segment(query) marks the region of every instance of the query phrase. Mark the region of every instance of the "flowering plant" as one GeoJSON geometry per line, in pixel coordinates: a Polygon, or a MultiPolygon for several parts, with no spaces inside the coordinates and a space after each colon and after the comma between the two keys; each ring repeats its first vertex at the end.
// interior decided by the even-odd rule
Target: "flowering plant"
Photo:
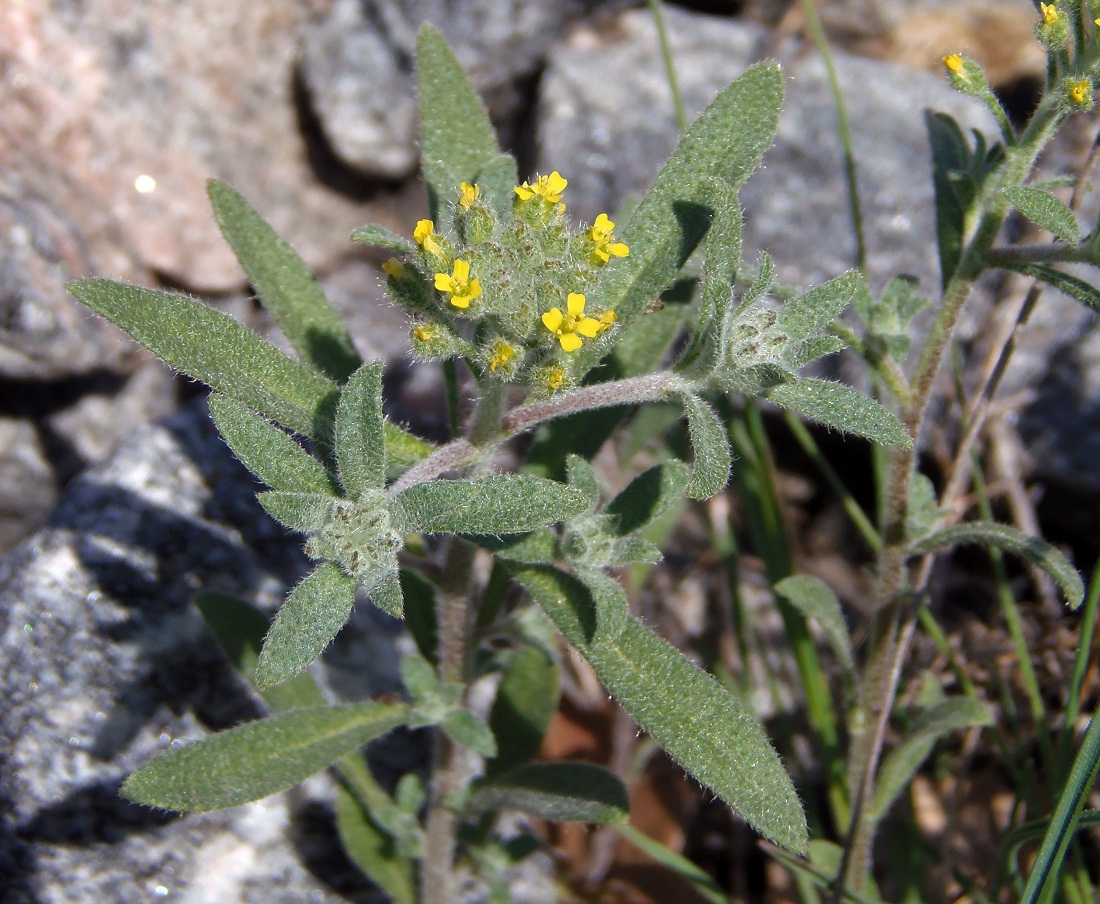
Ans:
{"type": "MultiPolygon", "coordinates": [[[[484,109],[439,33],[425,26],[418,41],[423,167],[431,212],[405,237],[374,225],[352,236],[394,254],[383,266],[389,296],[409,314],[412,352],[422,362],[443,362],[452,399],[470,387],[463,409],[452,412],[455,438],[437,447],[384,417],[381,364],[361,362],[346,330],[301,260],[230,186],[211,181],[209,194],[221,230],[296,354],[289,357],[229,318],[187,297],[95,279],[72,283],[71,292],[180,370],[211,385],[210,413],[232,451],[268,488],[259,499],[275,520],[304,535],[315,569],[292,591],[271,625],[243,601],[207,594],[198,603],[223,645],[262,694],[273,715],[166,753],[130,778],[123,790],[132,800],[167,809],[199,812],[257,800],[333,765],[341,780],[337,814],[342,838],[354,860],[396,901],[450,902],[459,865],[467,862],[498,887],[519,850],[496,832],[493,815],[510,806],[547,819],[622,824],[628,808],[624,784],[611,772],[589,764],[537,762],[536,753],[558,700],[559,653],[550,628],[587,661],[611,694],[681,766],[781,849],[796,855],[808,852],[807,821],[791,780],[761,728],[739,699],[635,617],[613,569],[654,564],[662,555],[649,529],[686,497],[702,500],[723,491],[731,469],[729,436],[714,403],[731,395],[756,397],[889,448],[892,465],[883,512],[875,625],[849,728],[849,782],[830,767],[836,824],[851,828],[837,888],[863,891],[873,829],[896,793],[898,769],[916,768],[929,746],[875,785],[883,725],[894,703],[896,667],[917,581],[906,562],[954,542],[979,542],[1015,551],[1054,574],[1074,603],[1083,596],[1079,577],[1053,547],[990,524],[947,527],[916,473],[913,445],[951,329],[976,277],[991,265],[1027,271],[1096,305],[1097,291],[1050,265],[1061,260],[1096,260],[1097,241],[1077,235],[1074,216],[1050,194],[1023,184],[1041,147],[1065,115],[1091,104],[1091,73],[1065,65],[1063,95],[1040,110],[1031,131],[1017,137],[977,64],[955,53],[943,61],[954,84],[996,106],[1003,142],[971,146],[947,117],[931,118],[944,287],[937,324],[911,377],[903,371],[909,318],[925,304],[901,278],[876,298],[856,270],[778,302],[769,258],[745,278],[738,192],[773,139],[783,92],[783,75],[773,63],[753,66],[698,118],[620,233],[606,212],[585,226],[569,219],[568,180],[556,171],[521,183],[514,159],[500,151],[484,109]],[[306,671],[345,624],[359,596],[407,622],[418,649],[401,664],[407,699],[332,704],[306,671]],[[692,463],[668,456],[610,492],[572,442],[582,430],[589,450],[611,438],[625,405],[675,404],[685,417],[692,463]],[[356,750],[399,725],[434,728],[435,757],[427,782],[408,774],[391,794],[381,788],[356,750]],[[842,384],[803,375],[806,366],[848,342],[889,388],[889,407],[842,384]],[[1064,243],[1041,253],[991,247],[1011,204],[1057,234],[1064,243]],[[542,467],[501,473],[499,451],[514,438],[538,431],[542,467]],[[499,681],[491,707],[473,707],[470,688],[491,674],[499,681]],[[699,248],[689,301],[667,293],[699,248]],[[858,331],[837,320],[850,303],[862,325],[858,331]],[[523,602],[504,598],[508,581],[523,589],[523,602]]],[[[819,580],[795,576],[775,584],[788,613],[821,621],[844,662],[855,670],[850,640],[836,598],[819,580]]],[[[1056,5],[1043,4],[1040,32],[1056,53],[1065,53],[1056,5]]],[[[981,724],[987,713],[955,710],[942,725],[981,724]]]]}

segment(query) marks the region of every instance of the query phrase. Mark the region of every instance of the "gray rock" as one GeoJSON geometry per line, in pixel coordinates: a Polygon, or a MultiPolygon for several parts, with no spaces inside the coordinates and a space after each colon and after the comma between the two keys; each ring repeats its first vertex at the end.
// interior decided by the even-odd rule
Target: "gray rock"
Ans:
{"type": "Polygon", "coordinates": [[[59,490],[53,471],[34,423],[28,419],[2,417],[0,421],[0,552],[8,549],[29,533],[28,526],[42,523],[56,501],[59,490]]]}
{"type": "Polygon", "coordinates": [[[336,0],[327,19],[307,34],[301,71],[328,141],[343,161],[367,173],[387,178],[400,178],[411,174],[418,161],[416,91],[414,66],[416,31],[426,21],[440,29],[496,117],[508,117],[523,99],[517,85],[536,71],[568,18],[602,0],[479,0],[457,4],[443,0],[336,0]]]}
{"type": "MultiPolygon", "coordinates": [[[[73,482],[44,529],[0,562],[0,647],[5,665],[0,685],[0,876],[4,876],[4,904],[126,904],[165,896],[192,904],[220,902],[377,901],[378,895],[338,854],[326,805],[333,789],[324,776],[266,801],[220,813],[175,817],[132,805],[117,796],[122,778],[179,739],[193,738],[258,715],[258,702],[228,667],[189,601],[199,589],[222,589],[272,608],[306,566],[298,544],[262,513],[253,497],[255,486],[218,440],[202,406],[193,406],[164,425],[137,429],[114,458],[73,482]]],[[[340,686],[360,697],[396,689],[395,623],[362,607],[342,644],[357,643],[357,671],[340,675],[340,686]]],[[[418,763],[404,746],[404,768],[418,763]]]]}

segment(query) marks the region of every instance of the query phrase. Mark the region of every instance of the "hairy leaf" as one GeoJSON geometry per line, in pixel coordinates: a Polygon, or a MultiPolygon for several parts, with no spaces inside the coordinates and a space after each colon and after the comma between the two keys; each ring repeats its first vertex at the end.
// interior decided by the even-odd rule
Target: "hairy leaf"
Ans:
{"type": "Polygon", "coordinates": [[[497,756],[487,764],[487,774],[493,776],[529,762],[538,752],[552,717],[557,710],[559,695],[559,682],[557,666],[544,650],[529,647],[513,655],[505,667],[489,717],[488,724],[497,740],[498,750],[497,756]]]}
{"type": "Polygon", "coordinates": [[[621,824],[627,821],[629,810],[626,788],[618,777],[603,767],[581,762],[531,763],[507,772],[479,785],[470,802],[471,810],[492,812],[510,807],[546,820],[621,824]]]}
{"type": "Polygon", "coordinates": [[[569,642],[586,658],[609,691],[652,737],[696,779],[713,791],[763,835],[791,851],[806,851],[808,827],[792,783],[758,723],[715,679],[688,661],[679,651],[631,617],[617,637],[604,643],[595,631],[597,617],[591,592],[579,580],[555,569],[536,566],[509,565],[513,575],[550,617],[569,642]]]}
{"type": "Polygon", "coordinates": [[[319,374],[292,359],[235,320],[187,296],[99,279],[88,279],[68,283],[68,290],[79,300],[121,328],[168,365],[257,410],[278,423],[314,439],[330,441],[338,387],[319,374]]]}
{"type": "Polygon", "coordinates": [[[391,835],[378,826],[354,795],[343,786],[337,790],[336,809],[336,825],[341,842],[348,856],[357,867],[391,897],[395,904],[417,904],[418,899],[412,863],[398,854],[396,845],[391,835]]]}
{"type": "Polygon", "coordinates": [[[777,328],[791,340],[798,340],[810,338],[833,322],[852,298],[859,283],[859,274],[854,270],[839,277],[817,286],[785,303],[778,311],[777,328]]]}
{"type": "Polygon", "coordinates": [[[694,460],[690,479],[686,488],[687,495],[696,499],[706,499],[721,491],[727,484],[732,461],[728,438],[725,429],[717,415],[705,401],[692,394],[684,394],[679,397],[687,413],[689,433],[694,453],[694,460]]]}
{"type": "Polygon", "coordinates": [[[1042,189],[1031,186],[1020,185],[1004,189],[1005,194],[1014,207],[1034,223],[1067,243],[1076,244],[1080,241],[1080,233],[1075,215],[1060,199],[1042,189]]]}
{"type": "Polygon", "coordinates": [[[840,605],[831,589],[821,580],[809,575],[798,575],[786,578],[775,584],[774,590],[784,597],[791,605],[808,618],[812,618],[821,626],[830,645],[836,653],[845,669],[850,672],[854,670],[854,661],[848,629],[840,605]]]}
{"type": "Polygon", "coordinates": [[[361,499],[367,491],[383,489],[386,477],[386,459],[383,428],[382,399],[382,364],[376,362],[363,365],[351,377],[343,391],[336,413],[335,436],[335,451],[342,483],[350,498],[361,499]]]}
{"type": "Polygon", "coordinates": [[[858,435],[880,444],[909,448],[912,443],[907,431],[898,419],[875,400],[846,385],[818,379],[802,377],[795,382],[775,386],[767,391],[766,398],[782,407],[797,410],[813,420],[842,431],[858,435]]]}
{"type": "Polygon", "coordinates": [[[1084,600],[1084,587],[1081,577],[1061,552],[1045,540],[1027,535],[1008,525],[985,521],[963,524],[937,532],[921,540],[912,549],[912,554],[923,554],[943,548],[964,544],[975,544],[998,549],[1014,554],[1049,574],[1061,587],[1071,608],[1077,608],[1084,600]]]}
{"type": "Polygon", "coordinates": [[[275,490],[335,495],[340,491],[326,469],[285,432],[248,407],[226,396],[215,393],[209,397],[209,411],[223,438],[235,455],[256,477],[275,490]]]}
{"type": "Polygon", "coordinates": [[[346,622],[354,607],[356,582],[336,566],[326,564],[320,566],[294,589],[280,610],[265,639],[256,674],[257,687],[264,688],[280,684],[301,672],[326,648],[346,622]]]}
{"type": "Polygon", "coordinates": [[[122,787],[122,795],[133,802],[163,809],[190,812],[201,812],[238,806],[290,788],[369,741],[404,723],[409,710],[405,704],[368,703],[301,709],[240,726],[165,753],[129,778],[122,787]]]}
{"type": "Polygon", "coordinates": [[[497,743],[492,731],[478,716],[466,709],[452,709],[443,716],[439,726],[453,741],[474,751],[485,757],[494,757],[497,753],[497,743]]]}
{"type": "Polygon", "coordinates": [[[691,473],[684,464],[674,459],[654,466],[636,477],[624,490],[608,503],[604,512],[616,518],[615,533],[621,537],[643,529],[679,501],[688,485],[691,473]]]}
{"type": "Polygon", "coordinates": [[[908,784],[941,736],[956,730],[993,724],[993,715],[987,705],[973,698],[952,698],[935,705],[917,716],[898,745],[883,761],[876,783],[872,805],[872,812],[876,819],[881,819],[898,796],[908,784]]]}
{"type": "Polygon", "coordinates": [[[383,248],[412,256],[416,253],[417,248],[414,242],[381,226],[372,224],[356,228],[351,235],[352,241],[370,246],[383,248]]]}
{"type": "Polygon", "coordinates": [[[1006,269],[1043,281],[1100,314],[1100,290],[1083,280],[1051,267],[1037,264],[1004,262],[997,264],[1006,269]]]}
{"type": "Polygon", "coordinates": [[[225,183],[209,179],[207,188],[217,223],[267,310],[271,312],[284,335],[300,358],[334,381],[341,383],[360,365],[360,358],[342,320],[330,303],[310,269],[299,256],[259,215],[243,196],[225,183]]]}
{"type": "Polygon", "coordinates": [[[526,475],[503,475],[467,480],[437,480],[413,486],[397,495],[392,502],[393,517],[399,531],[492,534],[518,533],[533,530],[585,511],[589,504],[587,497],[576,489],[553,481],[526,475]]]}
{"type": "Polygon", "coordinates": [[[474,183],[482,169],[494,163],[500,154],[495,134],[485,109],[463,70],[440,32],[429,25],[423,25],[417,35],[417,62],[420,98],[422,170],[428,188],[432,213],[438,219],[442,206],[457,190],[460,182],[474,183]]]}

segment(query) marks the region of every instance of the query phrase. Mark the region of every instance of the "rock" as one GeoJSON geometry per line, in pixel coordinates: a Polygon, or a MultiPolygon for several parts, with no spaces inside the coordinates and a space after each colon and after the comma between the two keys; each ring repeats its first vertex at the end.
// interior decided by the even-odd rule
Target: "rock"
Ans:
{"type": "Polygon", "coordinates": [[[57,499],[59,488],[34,423],[28,419],[0,417],[0,553],[10,548],[44,520],[57,499]]]}
{"type": "MultiPolygon", "coordinates": [[[[191,903],[382,900],[338,853],[327,806],[333,788],[324,775],[292,791],[232,811],[177,817],[134,806],[117,796],[121,779],[178,739],[196,737],[258,715],[258,702],[218,652],[189,598],[199,589],[222,589],[272,608],[306,566],[299,544],[263,514],[252,496],[256,488],[215,434],[203,406],[194,405],[162,426],[137,428],[111,460],[89,471],[70,486],[44,529],[0,562],[0,643],[5,665],[0,681],[0,862],[5,904],[122,904],[165,896],[191,903]]],[[[358,639],[357,670],[340,674],[340,684],[359,698],[397,689],[395,641],[399,625],[363,606],[344,643],[358,639]]]]}
{"type": "Polygon", "coordinates": [[[497,119],[508,118],[525,99],[519,86],[541,66],[544,57],[569,18],[602,0],[480,0],[458,4],[440,0],[336,0],[326,20],[310,29],[305,41],[302,74],[323,129],[336,154],[349,165],[372,175],[392,179],[410,176],[418,163],[416,89],[414,66],[417,29],[427,21],[439,28],[497,119]]]}

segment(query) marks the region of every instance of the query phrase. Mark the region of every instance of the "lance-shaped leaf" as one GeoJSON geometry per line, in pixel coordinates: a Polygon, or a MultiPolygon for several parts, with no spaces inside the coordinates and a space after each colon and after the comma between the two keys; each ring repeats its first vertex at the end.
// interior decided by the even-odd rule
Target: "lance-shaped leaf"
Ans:
{"type": "Polygon", "coordinates": [[[919,714],[913,721],[900,743],[884,760],[877,779],[871,810],[876,820],[881,819],[898,796],[909,783],[940,737],[950,732],[962,729],[993,724],[993,716],[987,705],[973,698],[953,698],[942,702],[919,714]]]}
{"type": "Polygon", "coordinates": [[[439,724],[442,729],[453,741],[474,751],[485,757],[494,757],[497,752],[496,740],[491,730],[478,716],[466,709],[454,708],[444,714],[439,724]]]}
{"type": "Polygon", "coordinates": [[[518,533],[537,529],[585,511],[590,503],[582,492],[561,483],[528,475],[503,475],[467,480],[437,480],[415,485],[397,495],[392,501],[391,506],[395,527],[402,532],[495,534],[518,533]]]}
{"type": "Polygon", "coordinates": [[[591,464],[581,456],[573,454],[569,454],[566,459],[566,476],[568,484],[586,495],[590,502],[590,508],[593,509],[599,504],[600,492],[599,484],[591,464]]]}
{"type": "Polygon", "coordinates": [[[694,453],[694,459],[690,479],[686,488],[687,495],[696,499],[706,499],[721,491],[727,484],[732,461],[728,438],[724,426],[712,408],[700,398],[692,394],[684,394],[679,397],[687,413],[689,433],[694,453]]]}
{"type": "Polygon", "coordinates": [[[282,239],[237,191],[222,182],[209,180],[207,187],[217,223],[267,310],[271,312],[284,335],[300,358],[334,381],[343,382],[360,365],[360,359],[342,320],[330,303],[310,269],[289,244],[282,239]]]}
{"type": "Polygon", "coordinates": [[[932,156],[937,238],[941,269],[942,284],[945,288],[957,268],[961,255],[964,219],[968,206],[960,198],[953,180],[967,169],[969,161],[969,148],[962,132],[955,120],[943,113],[925,112],[925,120],[932,156]]]}
{"type": "Polygon", "coordinates": [[[438,631],[436,611],[435,591],[433,585],[418,573],[410,570],[402,569],[399,574],[400,587],[402,592],[405,623],[421,655],[432,664],[437,663],[438,631]]]}
{"type": "Polygon", "coordinates": [[[625,489],[609,502],[605,509],[606,514],[616,517],[615,534],[622,536],[642,530],[679,501],[688,485],[690,476],[689,470],[683,463],[676,460],[669,460],[651,468],[636,477],[625,489]]]}
{"type": "Polygon", "coordinates": [[[238,806],[290,788],[369,741],[406,722],[408,705],[371,703],[301,709],[234,728],[165,753],[129,778],[122,787],[122,795],[134,802],[174,811],[202,812],[238,806]]]}
{"type": "Polygon", "coordinates": [[[256,683],[261,689],[279,684],[297,675],[319,656],[345,624],[355,605],[356,581],[334,565],[321,565],[294,589],[280,610],[265,639],[256,674],[256,683]]]}
{"type": "Polygon", "coordinates": [[[630,255],[604,270],[600,281],[588,298],[594,309],[614,309],[624,324],[632,322],[673,280],[712,222],[706,189],[711,180],[722,180],[735,188],[740,186],[756,167],[774,135],[783,94],[783,76],[776,64],[764,63],[752,67],[723,91],[692,125],[623,230],[621,238],[630,248],[630,255]]]}
{"type": "Polygon", "coordinates": [[[620,824],[628,820],[629,804],[626,789],[621,780],[607,769],[593,764],[574,762],[528,764],[498,776],[480,785],[473,795],[469,805],[472,810],[491,812],[510,807],[546,820],[620,824]]]}
{"type": "Polygon", "coordinates": [[[923,539],[913,547],[912,554],[923,554],[943,548],[964,544],[975,544],[998,549],[1014,554],[1049,574],[1061,587],[1071,608],[1077,608],[1084,600],[1084,587],[1081,577],[1061,552],[1045,540],[1027,535],[1010,526],[994,522],[971,522],[937,532],[923,539]]]}
{"type": "Polygon", "coordinates": [[[1043,281],[1100,314],[1100,291],[1089,283],[1079,278],[1051,267],[1033,263],[1019,263],[1008,261],[1003,262],[999,261],[997,266],[1043,281]]]}
{"type": "Polygon", "coordinates": [[[774,590],[781,595],[795,608],[808,618],[815,620],[824,631],[826,638],[847,671],[851,672],[854,668],[852,645],[842,610],[832,590],[821,580],[809,575],[798,575],[786,578],[775,584],[774,590]]]}
{"type": "Polygon", "coordinates": [[[776,327],[791,340],[802,340],[813,336],[833,322],[852,298],[859,284],[859,274],[855,270],[817,286],[787,302],[778,310],[776,327]]]}
{"type": "Polygon", "coordinates": [[[89,279],[68,283],[68,289],[76,298],[118,326],[171,367],[205,383],[295,431],[322,441],[329,441],[338,390],[328,379],[295,361],[232,318],[189,297],[100,279],[89,279]]]}
{"type": "Polygon", "coordinates": [[[413,866],[410,861],[400,856],[392,836],[378,826],[356,797],[345,786],[337,790],[336,811],[336,823],[339,836],[345,851],[360,870],[386,892],[396,904],[418,904],[413,866]]]}
{"type": "Polygon", "coordinates": [[[284,431],[248,407],[224,395],[212,394],[209,400],[209,410],[218,430],[237,458],[258,478],[273,489],[282,491],[336,495],[340,490],[325,468],[284,431]]]}
{"type": "Polygon", "coordinates": [[[507,154],[500,154],[481,168],[477,175],[476,182],[481,195],[492,208],[501,223],[507,223],[513,218],[514,190],[518,182],[517,164],[514,158],[507,154]]]}
{"type": "Polygon", "coordinates": [[[495,134],[485,108],[440,32],[429,25],[423,25],[417,35],[417,63],[420,99],[422,168],[433,216],[438,219],[440,211],[462,181],[473,183],[482,170],[496,161],[500,154],[495,134]]]}
{"type": "Polygon", "coordinates": [[[505,667],[489,717],[488,724],[497,741],[498,755],[486,765],[487,775],[494,776],[529,762],[538,752],[559,700],[559,680],[557,666],[545,651],[534,647],[529,647],[513,655],[505,667]]]}
{"type": "Polygon", "coordinates": [[[842,431],[858,435],[880,444],[909,448],[913,442],[900,421],[875,400],[846,385],[818,379],[802,377],[791,383],[783,383],[767,390],[765,398],[783,407],[798,411],[815,421],[842,431]]]}
{"type": "Polygon", "coordinates": [[[756,720],[711,676],[694,665],[676,649],[631,617],[614,640],[602,641],[595,631],[598,616],[591,592],[578,579],[550,567],[508,565],[512,573],[568,640],[589,662],[610,693],[661,746],[695,778],[719,796],[758,831],[781,846],[800,853],[807,849],[807,829],[804,814],[789,777],[756,720]]]}
{"type": "Polygon", "coordinates": [[[384,441],[382,403],[382,364],[375,362],[364,365],[353,374],[342,393],[336,414],[335,437],[335,450],[341,481],[350,498],[360,499],[370,491],[383,489],[386,477],[386,453],[384,441]]]}
{"type": "Polygon", "coordinates": [[[477,544],[503,559],[532,564],[550,564],[560,558],[558,546],[558,536],[551,528],[520,534],[500,536],[479,535],[471,537],[477,544]]]}
{"type": "Polygon", "coordinates": [[[1077,220],[1070,208],[1059,199],[1048,192],[1033,186],[1020,185],[1004,189],[1005,194],[1014,207],[1034,223],[1066,242],[1072,244],[1076,244],[1081,240],[1077,220]]]}

